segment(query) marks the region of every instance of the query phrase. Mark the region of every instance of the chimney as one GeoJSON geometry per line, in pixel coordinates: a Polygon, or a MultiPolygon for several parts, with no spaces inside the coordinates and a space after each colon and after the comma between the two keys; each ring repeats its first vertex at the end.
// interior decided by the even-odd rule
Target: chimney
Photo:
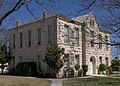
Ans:
{"type": "Polygon", "coordinates": [[[19,27],[20,25],[20,20],[17,20],[16,23],[16,27],[19,27]]]}
{"type": "Polygon", "coordinates": [[[48,13],[46,12],[48,11],[44,11],[43,14],[43,19],[47,18],[48,13]]]}

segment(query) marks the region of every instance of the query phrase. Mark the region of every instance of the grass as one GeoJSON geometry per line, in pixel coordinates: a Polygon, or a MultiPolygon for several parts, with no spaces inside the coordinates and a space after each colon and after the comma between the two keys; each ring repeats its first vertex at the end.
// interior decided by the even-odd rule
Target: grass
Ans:
{"type": "Polygon", "coordinates": [[[29,77],[31,78],[27,77],[29,78],[21,77],[7,76],[0,76],[0,86],[50,86],[50,81],[45,79],[35,78],[29,77]]]}
{"type": "Polygon", "coordinates": [[[110,74],[110,76],[115,77],[120,77],[120,74],[116,74],[118,73],[114,74],[110,74]]]}
{"type": "Polygon", "coordinates": [[[63,82],[63,86],[120,86],[120,78],[116,78],[104,77],[93,77],[91,78],[77,78],[64,81],[63,82]]]}

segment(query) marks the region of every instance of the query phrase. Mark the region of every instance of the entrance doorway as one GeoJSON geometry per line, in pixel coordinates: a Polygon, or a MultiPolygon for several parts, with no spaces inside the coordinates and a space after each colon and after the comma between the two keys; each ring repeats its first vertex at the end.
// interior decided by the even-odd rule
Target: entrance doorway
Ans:
{"type": "Polygon", "coordinates": [[[93,75],[93,64],[90,60],[90,75],[93,75]]]}
{"type": "Polygon", "coordinates": [[[95,57],[91,57],[90,60],[89,68],[90,67],[89,69],[90,73],[90,75],[96,74],[96,62],[95,57]]]}

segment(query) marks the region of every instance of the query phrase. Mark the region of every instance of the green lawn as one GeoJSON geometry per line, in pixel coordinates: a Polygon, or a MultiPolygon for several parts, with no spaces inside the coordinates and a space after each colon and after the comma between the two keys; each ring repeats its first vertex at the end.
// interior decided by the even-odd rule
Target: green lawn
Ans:
{"type": "Polygon", "coordinates": [[[63,86],[120,86],[120,78],[109,78],[105,77],[107,78],[103,77],[94,77],[92,78],[77,78],[64,81],[63,82],[63,86]]]}
{"type": "Polygon", "coordinates": [[[110,76],[115,77],[120,77],[120,74],[110,74],[110,76]]]}
{"type": "Polygon", "coordinates": [[[29,78],[21,77],[7,76],[0,76],[0,86],[50,86],[50,81],[45,79],[35,78],[29,77],[31,78],[27,77],[29,78]]]}

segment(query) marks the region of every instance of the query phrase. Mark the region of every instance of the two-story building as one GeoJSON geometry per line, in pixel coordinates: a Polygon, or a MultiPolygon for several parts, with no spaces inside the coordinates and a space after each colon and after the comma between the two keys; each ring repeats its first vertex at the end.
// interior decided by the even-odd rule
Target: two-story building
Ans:
{"type": "Polygon", "coordinates": [[[87,73],[88,75],[97,74],[98,72],[98,68],[101,63],[105,64],[109,66],[111,61],[111,46],[107,44],[110,43],[111,39],[111,34],[107,32],[100,30],[96,21],[95,17],[93,13],[90,13],[86,15],[78,17],[74,20],[61,15],[55,14],[51,14],[43,13],[43,18],[40,19],[27,24],[23,25],[20,26],[20,22],[18,20],[15,28],[9,30],[10,42],[10,55],[13,57],[10,62],[10,68],[12,68],[16,66],[19,62],[26,62],[30,61],[38,63],[37,64],[37,71],[42,70],[46,72],[50,72],[52,73],[48,65],[44,62],[43,61],[46,51],[46,47],[51,44],[57,44],[62,47],[65,48],[65,53],[68,57],[69,59],[68,63],[65,63],[64,67],[62,67],[59,73],[63,78],[65,69],[69,66],[71,68],[75,71],[74,65],[76,64],[80,64],[80,66],[83,64],[87,64],[89,69],[87,73]]]}

